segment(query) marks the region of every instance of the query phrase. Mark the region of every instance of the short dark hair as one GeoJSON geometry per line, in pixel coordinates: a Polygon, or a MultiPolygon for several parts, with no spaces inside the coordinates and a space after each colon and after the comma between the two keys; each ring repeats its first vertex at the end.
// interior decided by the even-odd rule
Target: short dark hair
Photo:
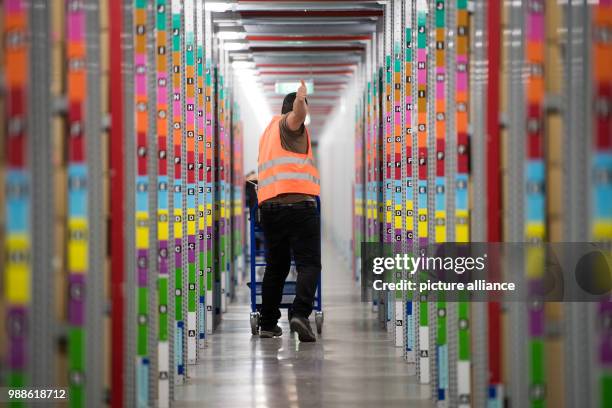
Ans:
{"type": "MultiPolygon", "coordinates": [[[[281,114],[285,114],[292,111],[293,107],[293,104],[296,98],[296,92],[293,92],[286,95],[283,101],[282,107],[281,114]]],[[[307,105],[307,100],[305,100],[307,105]]]]}

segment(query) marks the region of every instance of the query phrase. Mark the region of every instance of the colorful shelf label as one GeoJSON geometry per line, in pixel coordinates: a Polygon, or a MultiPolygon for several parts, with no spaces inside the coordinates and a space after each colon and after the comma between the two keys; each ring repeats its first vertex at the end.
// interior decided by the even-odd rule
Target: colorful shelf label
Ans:
{"type": "Polygon", "coordinates": [[[157,103],[156,126],[158,147],[157,178],[157,239],[158,261],[158,357],[158,399],[159,405],[165,407],[169,406],[170,392],[169,376],[170,368],[169,327],[170,321],[168,313],[169,301],[169,239],[170,233],[169,210],[168,145],[168,78],[167,74],[168,66],[167,50],[168,44],[168,13],[166,0],[157,0],[156,7],[156,99],[157,103]]]}
{"type": "MultiPolygon", "coordinates": [[[[427,100],[428,91],[427,30],[427,5],[426,0],[417,1],[417,141],[418,151],[417,198],[417,215],[418,249],[425,248],[429,242],[428,229],[428,202],[427,177],[428,159],[427,100]]],[[[419,352],[420,364],[419,379],[422,384],[430,384],[429,343],[429,326],[428,305],[425,294],[421,294],[421,299],[419,305],[419,352]]]]}
{"type": "Polygon", "coordinates": [[[67,124],[68,154],[68,240],[67,244],[68,288],[69,297],[68,308],[69,333],[68,338],[69,391],[70,399],[68,404],[72,407],[86,407],[85,384],[85,296],[86,276],[88,268],[89,241],[88,210],[88,170],[86,161],[85,116],[86,94],[87,90],[86,73],[85,11],[81,0],[71,0],[66,3],[67,14],[66,25],[67,46],[66,50],[67,68],[67,88],[68,110],[67,124]]]}
{"type": "MultiPolygon", "coordinates": [[[[6,236],[4,244],[6,252],[4,278],[4,291],[6,319],[4,328],[6,332],[6,386],[13,388],[26,386],[32,382],[26,371],[33,356],[29,354],[30,332],[28,322],[31,311],[32,249],[30,212],[31,206],[31,174],[28,168],[28,141],[27,124],[29,55],[29,22],[24,0],[6,0],[3,5],[3,46],[6,90],[4,107],[5,111],[5,120],[4,127],[6,156],[5,195],[6,236]]],[[[82,367],[71,362],[71,369],[82,373],[82,367]]],[[[16,408],[26,405],[21,402],[13,402],[8,405],[16,408]]],[[[76,273],[83,271],[71,271],[71,276],[77,281],[76,273]]],[[[73,315],[75,328],[81,322],[73,315]]],[[[81,306],[74,301],[74,308],[81,306]]],[[[73,349],[78,350],[73,343],[73,349]]]]}
{"type": "MultiPolygon", "coordinates": [[[[405,91],[405,161],[404,165],[406,169],[405,190],[405,198],[406,202],[405,215],[405,233],[406,249],[407,253],[412,254],[414,246],[414,211],[413,154],[413,139],[415,134],[413,126],[413,122],[414,106],[413,102],[414,80],[413,70],[415,66],[414,61],[413,43],[414,27],[413,21],[414,17],[411,4],[407,4],[405,16],[405,91]]],[[[416,350],[414,306],[414,294],[408,291],[405,306],[405,329],[406,337],[405,342],[406,360],[411,363],[416,362],[416,350]]]]}
{"type": "MultiPolygon", "coordinates": [[[[593,94],[594,98],[593,105],[593,132],[592,189],[591,197],[592,203],[592,238],[597,241],[608,242],[612,241],[612,168],[612,71],[609,64],[612,59],[612,43],[609,38],[612,31],[612,0],[600,0],[598,5],[593,6],[592,15],[592,39],[593,43],[592,64],[594,84],[593,94]]],[[[599,406],[603,408],[612,406],[612,328],[609,323],[612,319],[612,301],[599,302],[597,311],[599,324],[598,353],[597,359],[600,365],[599,392],[599,406]]],[[[611,253],[607,259],[612,259],[611,253]]]]}
{"type": "MultiPolygon", "coordinates": [[[[525,60],[527,71],[525,86],[526,104],[526,149],[524,197],[525,215],[524,234],[526,242],[541,242],[546,238],[545,199],[545,168],[543,144],[544,140],[544,96],[545,92],[544,77],[545,43],[545,2],[541,0],[529,0],[526,14],[526,48],[525,60]]],[[[545,340],[544,305],[540,300],[544,267],[544,259],[543,248],[531,247],[527,252],[525,262],[530,294],[533,300],[528,306],[529,388],[529,399],[531,408],[540,408],[546,406],[546,384],[544,344],[545,340]],[[534,265],[533,259],[541,259],[541,265],[534,265]]]]}
{"type": "Polygon", "coordinates": [[[180,383],[184,382],[185,368],[185,358],[183,354],[183,344],[185,333],[185,324],[183,310],[183,301],[184,291],[182,255],[183,249],[183,222],[184,218],[183,209],[183,168],[182,161],[184,157],[182,146],[183,128],[182,100],[184,96],[182,84],[184,71],[182,57],[182,3],[178,0],[172,0],[172,127],[172,131],[174,166],[173,210],[174,214],[173,226],[174,240],[174,254],[175,292],[174,296],[175,306],[175,336],[174,341],[175,359],[175,382],[180,383]]]}
{"type": "MultiPolygon", "coordinates": [[[[434,80],[435,84],[434,95],[435,102],[434,106],[435,158],[435,178],[434,182],[435,188],[434,203],[435,209],[433,222],[434,226],[434,243],[445,243],[447,239],[446,216],[446,180],[445,176],[446,132],[446,11],[445,0],[435,0],[435,10],[432,16],[435,33],[434,71],[435,75],[434,80]]],[[[441,295],[436,305],[436,333],[437,395],[439,401],[444,402],[448,400],[449,384],[449,370],[447,332],[447,322],[446,303],[441,295]]]]}
{"type": "Polygon", "coordinates": [[[186,215],[187,237],[187,309],[186,313],[187,337],[187,354],[186,358],[188,364],[195,364],[197,353],[197,292],[196,261],[197,253],[196,230],[197,226],[196,215],[197,188],[196,181],[196,154],[195,150],[196,136],[196,68],[195,19],[195,7],[194,0],[185,0],[184,4],[185,28],[184,55],[185,75],[185,105],[186,169],[186,215]]]}
{"type": "Polygon", "coordinates": [[[198,200],[198,245],[199,249],[198,256],[198,308],[197,312],[198,324],[198,348],[204,348],[206,340],[206,278],[205,274],[206,262],[205,258],[206,254],[206,242],[205,238],[206,232],[205,226],[206,220],[205,214],[206,208],[206,183],[205,172],[206,168],[205,155],[205,135],[206,133],[204,111],[205,102],[204,89],[204,7],[203,0],[197,0],[196,7],[197,59],[196,57],[197,71],[197,176],[198,200]]]}

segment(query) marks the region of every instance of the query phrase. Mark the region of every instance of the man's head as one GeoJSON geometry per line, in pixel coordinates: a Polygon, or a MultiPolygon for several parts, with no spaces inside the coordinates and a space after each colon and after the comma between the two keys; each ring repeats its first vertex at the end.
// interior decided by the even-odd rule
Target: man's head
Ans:
{"type": "MultiPolygon", "coordinates": [[[[285,114],[292,111],[293,109],[293,104],[296,98],[296,92],[293,92],[286,95],[283,101],[282,107],[281,114],[285,114]]],[[[305,100],[306,104],[308,104],[307,100],[305,100]]]]}

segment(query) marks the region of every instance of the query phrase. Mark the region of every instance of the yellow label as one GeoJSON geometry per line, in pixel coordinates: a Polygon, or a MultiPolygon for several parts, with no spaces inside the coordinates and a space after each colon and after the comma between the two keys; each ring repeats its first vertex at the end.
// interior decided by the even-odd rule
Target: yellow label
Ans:
{"type": "Polygon", "coordinates": [[[26,256],[13,256],[13,253],[25,254],[29,254],[30,249],[27,236],[23,234],[12,234],[6,238],[6,245],[8,254],[4,276],[6,299],[8,303],[19,305],[27,305],[30,301],[30,278],[30,266],[26,256]],[[19,259],[19,262],[12,261],[12,259],[19,259]]]}
{"type": "Polygon", "coordinates": [[[468,211],[464,210],[457,210],[455,214],[456,214],[456,229],[455,227],[456,242],[469,242],[469,224],[468,211]]]}
{"type": "Polygon", "coordinates": [[[396,229],[402,229],[402,215],[401,217],[402,212],[402,208],[401,204],[395,206],[395,211],[400,214],[399,216],[397,215],[393,218],[395,218],[395,222],[394,227],[396,229]]]}
{"type": "MultiPolygon", "coordinates": [[[[198,217],[198,226],[201,231],[204,227],[205,225],[204,218],[205,218],[203,215],[202,217],[198,217]]],[[[200,204],[198,208],[199,208],[199,212],[202,214],[204,214],[205,208],[203,204],[200,204]]]]}
{"type": "Polygon", "coordinates": [[[542,277],[544,274],[544,267],[545,257],[544,248],[534,247],[528,247],[526,251],[526,276],[533,279],[542,277]]]}
{"type": "Polygon", "coordinates": [[[386,221],[387,223],[391,223],[392,221],[392,217],[393,213],[391,209],[392,209],[392,202],[391,200],[387,200],[386,205],[387,210],[385,212],[386,217],[386,221]]]}
{"type": "Polygon", "coordinates": [[[188,221],[187,224],[187,234],[190,235],[195,235],[196,231],[195,213],[195,209],[190,208],[187,212],[188,216],[188,219],[193,218],[193,221],[188,221]]]}
{"type": "Polygon", "coordinates": [[[207,227],[212,227],[212,204],[207,204],[207,209],[208,215],[206,215],[206,223],[207,227]]]}
{"type": "Polygon", "coordinates": [[[136,249],[147,249],[149,246],[149,233],[148,212],[136,212],[136,249]]]}
{"type": "MultiPolygon", "coordinates": [[[[158,229],[157,233],[158,237],[158,240],[168,240],[169,238],[169,233],[168,222],[166,221],[158,221],[158,229]]],[[[158,210],[158,216],[162,217],[163,215],[167,221],[168,217],[168,211],[166,210],[158,210]]]]}
{"type": "Polygon", "coordinates": [[[88,267],[87,221],[83,218],[71,218],[68,223],[68,232],[67,255],[68,257],[67,262],[68,270],[74,273],[85,273],[88,267]]]}
{"type": "Polygon", "coordinates": [[[30,277],[29,268],[23,264],[7,264],[5,274],[6,296],[8,303],[19,305],[25,305],[29,303],[30,299],[30,277]]]}
{"type": "Polygon", "coordinates": [[[180,221],[176,221],[176,219],[182,219],[182,209],[174,209],[175,222],[174,223],[174,238],[177,239],[182,239],[182,222],[180,221]]]}
{"type": "Polygon", "coordinates": [[[609,240],[612,236],[612,219],[607,220],[599,220],[593,223],[593,238],[597,241],[604,241],[609,240]]]}
{"type": "Polygon", "coordinates": [[[427,223],[426,218],[427,220],[427,209],[420,208],[418,211],[419,218],[418,225],[418,235],[419,239],[422,238],[427,238],[428,236],[427,223]],[[425,221],[420,220],[425,218],[425,221]]]}
{"type": "Polygon", "coordinates": [[[439,243],[446,242],[446,211],[439,210],[435,212],[436,225],[435,223],[435,242],[439,243]],[[443,219],[443,224],[438,226],[438,220],[443,219]]]}
{"type": "Polygon", "coordinates": [[[528,222],[526,226],[525,233],[526,238],[538,238],[543,239],[545,235],[545,227],[543,223],[539,222],[528,222]]]}
{"type": "Polygon", "coordinates": [[[406,231],[412,231],[413,229],[414,216],[408,214],[413,214],[413,202],[414,201],[410,200],[406,202],[406,231]]]}

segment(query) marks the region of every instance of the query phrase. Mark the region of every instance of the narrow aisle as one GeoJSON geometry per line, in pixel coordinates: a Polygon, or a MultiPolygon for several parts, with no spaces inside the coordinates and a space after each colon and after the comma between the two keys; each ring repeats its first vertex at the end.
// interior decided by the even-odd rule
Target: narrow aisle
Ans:
{"type": "Polygon", "coordinates": [[[386,332],[378,328],[369,304],[359,302],[359,289],[352,281],[347,265],[326,239],[323,243],[323,303],[325,315],[323,334],[315,343],[299,343],[296,336],[290,334],[285,312],[280,322],[285,334],[279,339],[260,339],[250,335],[247,290],[241,289],[239,301],[230,305],[217,332],[211,337],[199,364],[189,371],[191,376],[186,385],[175,388],[176,407],[224,406],[224,408],[239,407],[370,407],[374,406],[395,407],[431,407],[428,388],[418,385],[411,366],[405,363],[401,355],[401,349],[393,348],[386,332]]]}

